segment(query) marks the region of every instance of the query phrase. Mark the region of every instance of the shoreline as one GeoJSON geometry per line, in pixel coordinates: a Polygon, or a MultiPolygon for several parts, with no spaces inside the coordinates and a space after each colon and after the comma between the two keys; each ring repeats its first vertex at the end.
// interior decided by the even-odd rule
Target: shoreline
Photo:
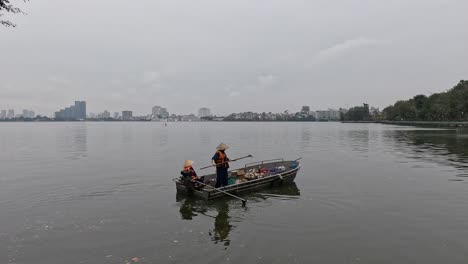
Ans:
{"type": "MultiPolygon", "coordinates": [[[[187,122],[190,123],[201,123],[210,122],[227,123],[231,122],[236,123],[236,122],[240,123],[244,122],[249,123],[259,122],[264,123],[285,123],[289,122],[294,123],[325,123],[329,122],[332,123],[355,124],[380,124],[389,125],[412,126],[426,127],[443,128],[468,128],[468,121],[330,121],[311,121],[301,120],[303,121],[295,120],[267,120],[263,121],[255,120],[215,120],[204,120],[202,121],[166,121],[169,123],[187,122]]],[[[141,120],[71,120],[4,120],[0,120],[0,123],[26,123],[49,122],[56,122],[60,123],[69,122],[98,122],[100,123],[105,122],[109,122],[113,123],[118,122],[147,122],[162,123],[165,121],[141,120]]]]}
{"type": "Polygon", "coordinates": [[[409,126],[432,127],[436,127],[435,128],[439,127],[450,128],[468,128],[468,121],[343,121],[340,123],[354,123],[359,124],[357,123],[367,124],[371,123],[380,124],[392,125],[409,126]]]}
{"type": "Polygon", "coordinates": [[[377,123],[393,125],[412,126],[431,127],[435,127],[456,128],[468,128],[468,121],[379,121],[375,123],[377,123]]]}

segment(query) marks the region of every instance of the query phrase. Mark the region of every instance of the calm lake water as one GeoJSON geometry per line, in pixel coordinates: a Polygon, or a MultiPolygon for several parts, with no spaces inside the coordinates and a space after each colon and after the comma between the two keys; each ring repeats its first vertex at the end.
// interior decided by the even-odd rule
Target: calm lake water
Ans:
{"type": "MultiPolygon", "coordinates": [[[[0,263],[134,263],[137,257],[140,263],[440,263],[466,263],[468,258],[468,132],[461,130],[441,130],[366,124],[309,123],[168,123],[167,127],[158,122],[78,123],[0,123],[0,263]],[[172,178],[177,177],[185,159],[196,160],[195,169],[209,164],[215,148],[221,140],[230,146],[228,153],[231,158],[252,154],[255,158],[248,161],[276,158],[295,159],[302,156],[302,167],[294,185],[267,191],[292,196],[288,198],[268,197],[252,194],[243,196],[249,200],[245,209],[238,200],[227,199],[210,203],[177,196],[172,178]]],[[[245,164],[240,162],[233,167],[245,164]]]]}

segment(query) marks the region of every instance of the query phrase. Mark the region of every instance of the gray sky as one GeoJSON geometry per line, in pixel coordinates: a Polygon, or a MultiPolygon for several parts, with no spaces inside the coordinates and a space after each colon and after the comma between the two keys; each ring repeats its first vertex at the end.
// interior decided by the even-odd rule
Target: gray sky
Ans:
{"type": "Polygon", "coordinates": [[[41,114],[51,115],[55,110],[72,104],[74,100],[87,100],[89,112],[132,110],[137,114],[149,114],[153,105],[166,106],[170,113],[195,113],[199,107],[210,107],[214,113],[224,114],[242,111],[298,111],[302,105],[310,105],[312,109],[348,107],[366,102],[381,108],[399,99],[446,90],[462,79],[468,79],[468,15],[468,0],[303,0],[189,0],[185,1],[127,0],[50,0],[44,1],[32,0],[24,5],[17,1],[29,15],[9,17],[19,26],[14,29],[0,27],[0,109],[14,108],[18,111],[24,108],[30,108],[41,114]]]}

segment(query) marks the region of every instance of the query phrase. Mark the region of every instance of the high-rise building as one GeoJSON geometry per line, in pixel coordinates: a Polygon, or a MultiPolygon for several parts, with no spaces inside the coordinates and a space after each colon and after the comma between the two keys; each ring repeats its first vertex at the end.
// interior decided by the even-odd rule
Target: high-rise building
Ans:
{"type": "Polygon", "coordinates": [[[211,113],[209,108],[200,108],[198,112],[198,116],[201,118],[202,117],[206,117],[211,116],[211,113]]]}
{"type": "Polygon", "coordinates": [[[86,102],[84,101],[75,101],[75,107],[74,111],[75,113],[74,118],[78,120],[85,120],[86,118],[86,102]]]}
{"type": "Polygon", "coordinates": [[[153,118],[155,118],[159,117],[161,113],[161,108],[162,110],[161,106],[154,106],[152,109],[152,114],[153,118]]]}
{"type": "Polygon", "coordinates": [[[0,115],[0,119],[5,119],[7,117],[6,110],[1,110],[0,115]]]}
{"type": "Polygon", "coordinates": [[[10,118],[11,119],[15,117],[15,113],[14,109],[9,109],[8,111],[7,118],[10,118]]]}
{"type": "Polygon", "coordinates": [[[77,119],[75,117],[76,115],[75,106],[69,106],[71,107],[66,107],[65,110],[65,119],[68,120],[73,120],[77,119]]]}
{"type": "Polygon", "coordinates": [[[110,118],[110,112],[106,110],[102,113],[99,113],[97,116],[98,119],[106,119],[110,118]]]}
{"type": "Polygon", "coordinates": [[[67,107],[56,112],[55,113],[55,118],[59,120],[85,120],[86,118],[86,102],[84,101],[75,101],[75,104],[69,107],[67,107]]]}
{"type": "Polygon", "coordinates": [[[131,120],[132,118],[132,111],[122,111],[122,119],[125,120],[131,120]]]}
{"type": "Polygon", "coordinates": [[[163,118],[167,118],[169,117],[169,113],[166,108],[161,108],[160,111],[160,116],[163,118]]]}
{"type": "Polygon", "coordinates": [[[113,118],[115,119],[119,119],[119,112],[114,112],[113,118]]]}
{"type": "Polygon", "coordinates": [[[22,113],[22,117],[25,118],[34,118],[35,116],[35,112],[31,110],[25,109],[23,109],[22,113]]]}

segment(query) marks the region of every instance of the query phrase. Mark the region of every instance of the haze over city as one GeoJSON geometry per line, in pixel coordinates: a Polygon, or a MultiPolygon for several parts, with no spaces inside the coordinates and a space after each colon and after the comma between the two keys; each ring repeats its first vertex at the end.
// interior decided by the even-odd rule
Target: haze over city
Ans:
{"type": "Polygon", "coordinates": [[[243,1],[141,1],[137,3],[117,0],[86,1],[50,1],[17,2],[28,15],[10,16],[19,27],[13,29],[0,27],[2,54],[0,92],[0,109],[34,109],[37,113],[52,116],[54,112],[76,100],[87,100],[89,112],[132,110],[138,115],[149,114],[153,105],[165,105],[171,113],[196,113],[200,107],[210,107],[213,113],[222,114],[245,111],[265,111],[280,112],[287,109],[299,111],[302,105],[309,105],[313,109],[348,107],[366,102],[376,107],[384,107],[400,99],[408,98],[418,94],[430,94],[448,89],[466,76],[468,66],[467,1],[421,1],[243,1]]]}
{"type": "Polygon", "coordinates": [[[467,264],[468,243],[468,0],[80,0],[0,0],[0,263],[40,264],[97,263],[116,264],[183,263],[198,264],[335,263],[467,264]]]}

